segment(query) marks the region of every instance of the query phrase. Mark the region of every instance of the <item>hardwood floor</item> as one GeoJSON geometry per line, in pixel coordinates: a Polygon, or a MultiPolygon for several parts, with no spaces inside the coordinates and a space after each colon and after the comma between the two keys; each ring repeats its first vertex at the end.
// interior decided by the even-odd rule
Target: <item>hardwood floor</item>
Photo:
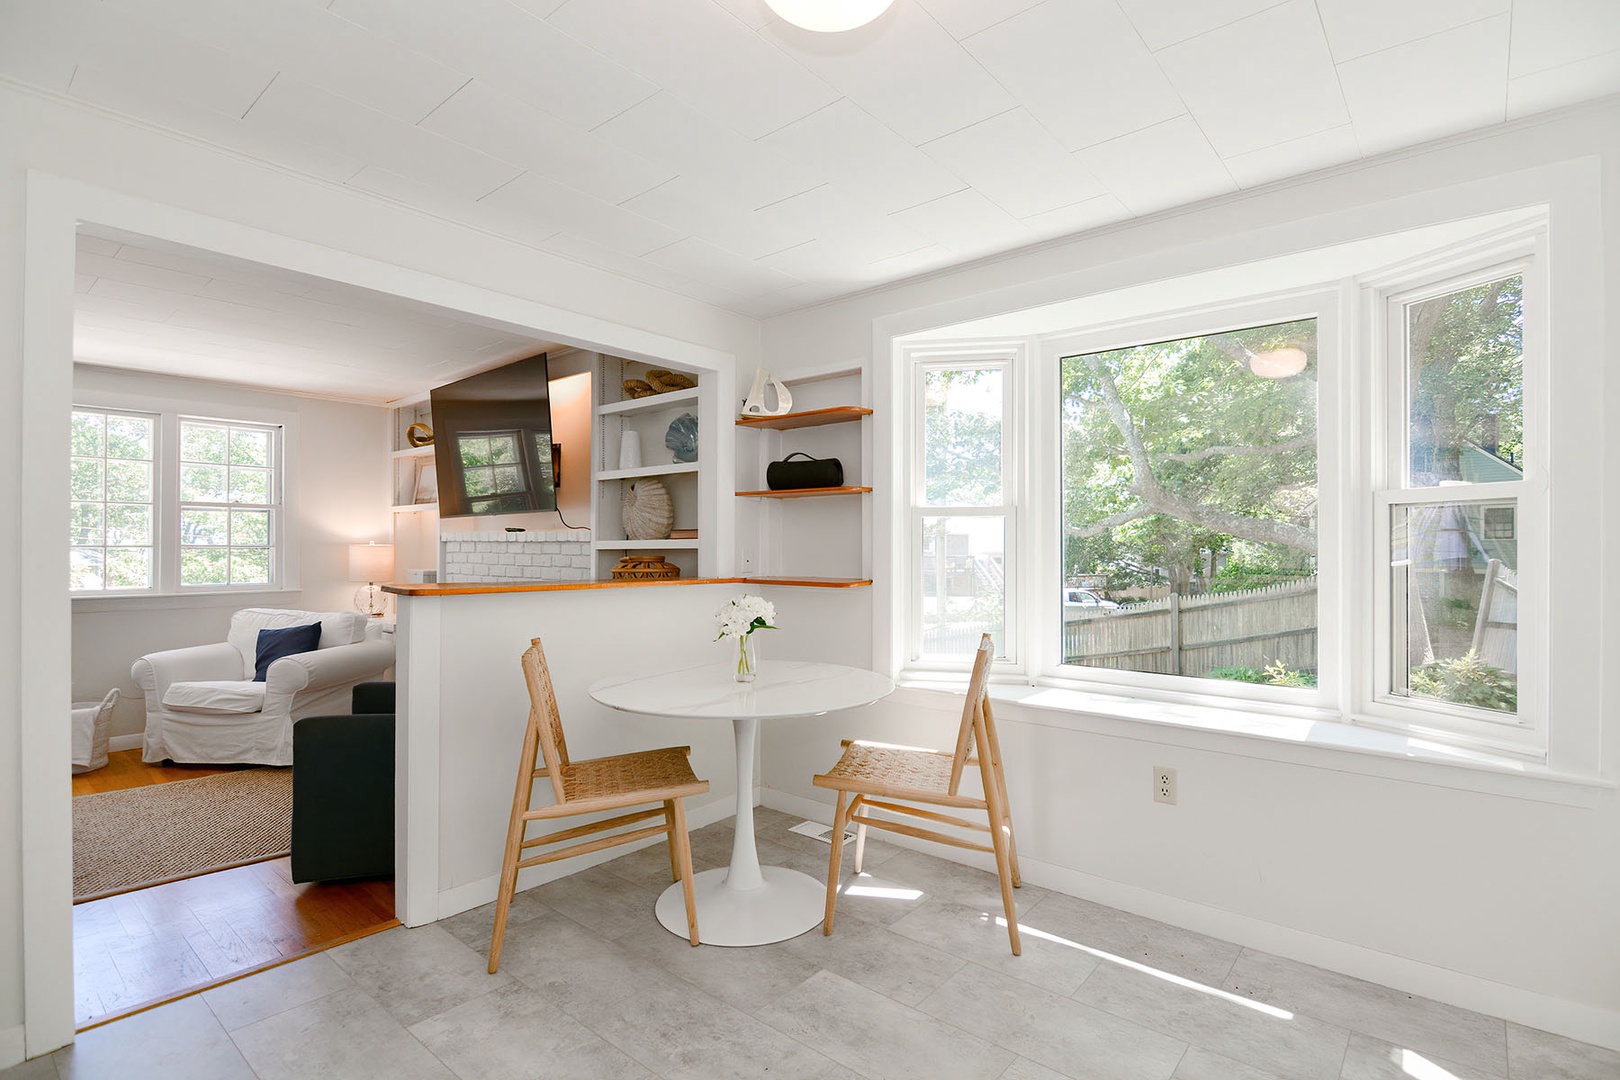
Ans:
{"type": "MultiPolygon", "coordinates": [[[[396,925],[392,879],[331,883],[292,884],[289,859],[284,857],[79,904],[74,907],[75,1019],[79,1030],[396,925]]],[[[73,777],[74,795],[190,779],[230,771],[235,767],[145,765],[139,750],[113,753],[105,769],[73,777]]]]}

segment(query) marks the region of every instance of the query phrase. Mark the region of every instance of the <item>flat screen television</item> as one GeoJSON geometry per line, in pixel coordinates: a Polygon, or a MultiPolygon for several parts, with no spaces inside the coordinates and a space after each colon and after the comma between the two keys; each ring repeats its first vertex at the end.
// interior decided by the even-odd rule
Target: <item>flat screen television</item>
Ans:
{"type": "Polygon", "coordinates": [[[441,517],[521,513],[556,510],[556,481],[549,397],[547,357],[542,354],[432,389],[431,410],[441,517]]]}

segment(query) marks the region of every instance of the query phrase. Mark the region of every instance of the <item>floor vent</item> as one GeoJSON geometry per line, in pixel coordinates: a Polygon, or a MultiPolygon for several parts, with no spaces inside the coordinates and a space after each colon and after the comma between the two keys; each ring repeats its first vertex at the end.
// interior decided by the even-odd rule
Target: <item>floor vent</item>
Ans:
{"type": "MultiPolygon", "coordinates": [[[[789,831],[808,836],[830,846],[832,830],[831,825],[826,825],[811,821],[803,821],[798,824],[790,827],[789,831]]],[[[853,839],[855,832],[855,826],[851,825],[846,827],[845,839],[853,839]]]]}

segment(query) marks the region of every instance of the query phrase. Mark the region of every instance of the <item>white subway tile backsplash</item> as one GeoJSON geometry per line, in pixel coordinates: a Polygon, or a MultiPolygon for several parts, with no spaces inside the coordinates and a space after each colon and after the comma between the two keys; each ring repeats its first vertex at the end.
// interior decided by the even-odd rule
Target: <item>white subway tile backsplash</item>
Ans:
{"type": "Polygon", "coordinates": [[[474,582],[550,581],[583,581],[592,578],[592,558],[589,532],[580,530],[554,530],[508,533],[503,530],[453,533],[441,537],[445,581],[474,582]]]}

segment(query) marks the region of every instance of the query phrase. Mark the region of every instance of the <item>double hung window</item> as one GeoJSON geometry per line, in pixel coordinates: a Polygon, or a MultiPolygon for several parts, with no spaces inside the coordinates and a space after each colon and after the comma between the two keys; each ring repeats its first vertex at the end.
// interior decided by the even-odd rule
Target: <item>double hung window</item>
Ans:
{"type": "Polygon", "coordinates": [[[1535,265],[1527,260],[1386,293],[1387,390],[1384,483],[1375,495],[1376,547],[1387,577],[1373,586],[1385,639],[1377,661],[1373,712],[1414,725],[1472,733],[1484,740],[1521,741],[1536,723],[1534,641],[1538,605],[1519,603],[1538,594],[1545,540],[1541,533],[1545,512],[1535,429],[1525,405],[1540,387],[1526,364],[1526,314],[1537,302],[1535,265]]]}
{"type": "Polygon", "coordinates": [[[282,429],[279,425],[76,406],[72,415],[70,590],[75,594],[163,593],[244,587],[278,587],[281,583],[282,429]]]}
{"type": "Polygon", "coordinates": [[[909,660],[923,666],[972,656],[983,633],[992,633],[999,657],[1009,656],[1018,598],[1008,583],[1016,579],[1017,522],[1014,507],[1016,443],[1012,421],[1014,357],[990,351],[971,355],[931,358],[918,364],[914,386],[912,475],[908,533],[915,558],[909,584],[913,634],[909,660]]]}

